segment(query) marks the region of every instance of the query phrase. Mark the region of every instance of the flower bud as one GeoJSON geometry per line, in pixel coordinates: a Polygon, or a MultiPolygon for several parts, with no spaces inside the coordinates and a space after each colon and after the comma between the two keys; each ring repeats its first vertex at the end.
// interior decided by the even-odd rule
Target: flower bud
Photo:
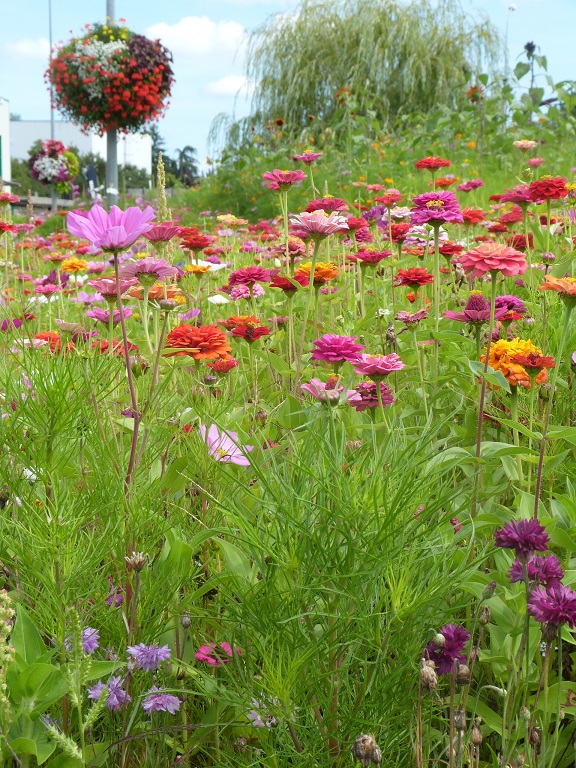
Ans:
{"type": "Polygon", "coordinates": [[[551,389],[550,384],[544,384],[540,387],[539,391],[539,395],[540,399],[544,401],[548,401],[550,397],[551,393],[551,389]]]}
{"type": "Polygon", "coordinates": [[[159,308],[164,311],[173,311],[179,308],[179,304],[173,300],[167,299],[159,299],[158,304],[159,308]]]}
{"type": "Polygon", "coordinates": [[[480,612],[479,618],[479,622],[481,626],[485,626],[489,623],[491,616],[491,612],[489,606],[483,606],[480,612]]]}
{"type": "Polygon", "coordinates": [[[470,683],[471,679],[471,672],[469,668],[466,664],[458,664],[458,668],[456,674],[456,682],[460,685],[466,685],[470,683]]]}
{"type": "Polygon", "coordinates": [[[471,743],[475,746],[480,746],[483,740],[482,733],[478,724],[474,723],[471,734],[471,743]]]}
{"type": "Polygon", "coordinates": [[[523,181],[528,183],[532,181],[533,179],[534,174],[532,169],[530,168],[526,168],[521,171],[520,177],[523,181]]]}
{"type": "Polygon", "coordinates": [[[544,252],[542,255],[542,262],[545,264],[551,264],[555,262],[556,258],[554,254],[550,252],[544,252]]]}
{"type": "Polygon", "coordinates": [[[525,316],[522,321],[524,326],[531,327],[535,324],[535,320],[534,318],[529,316],[525,316]]]}
{"type": "Polygon", "coordinates": [[[466,728],[466,717],[464,711],[462,707],[458,707],[454,713],[453,718],[453,723],[456,730],[460,731],[464,731],[466,728]]]}
{"type": "Polygon", "coordinates": [[[184,612],[180,620],[180,623],[183,628],[186,629],[190,628],[192,622],[188,612],[184,612]]]}
{"type": "Polygon", "coordinates": [[[492,581],[487,584],[482,593],[482,599],[487,600],[491,598],[494,594],[496,590],[497,586],[496,581],[492,581]]]}
{"type": "Polygon", "coordinates": [[[379,767],[382,759],[382,754],[372,734],[361,734],[355,741],[351,750],[353,758],[361,763],[365,768],[369,768],[371,763],[379,767]]]}
{"type": "Polygon", "coordinates": [[[267,423],[268,417],[268,413],[264,409],[260,409],[255,413],[254,417],[254,421],[259,425],[263,426],[267,423]]]}
{"type": "Polygon", "coordinates": [[[145,358],[138,354],[135,354],[129,358],[131,370],[134,376],[139,376],[144,374],[150,369],[150,364],[145,358]]]}
{"type": "Polygon", "coordinates": [[[533,747],[536,752],[539,752],[542,740],[542,730],[537,726],[533,726],[530,730],[528,734],[528,740],[529,744],[533,747]]]}
{"type": "Polygon", "coordinates": [[[444,648],[445,646],[446,641],[444,636],[440,633],[436,633],[432,639],[432,642],[440,649],[444,648]]]}
{"type": "Polygon", "coordinates": [[[218,377],[216,376],[210,375],[206,375],[204,378],[204,383],[209,386],[213,386],[218,381],[218,377]]]}
{"type": "Polygon", "coordinates": [[[423,689],[432,691],[436,689],[438,681],[437,675],[435,669],[434,661],[422,659],[421,661],[420,674],[420,684],[423,689]]]}
{"type": "Polygon", "coordinates": [[[518,713],[520,719],[526,724],[530,722],[531,718],[531,714],[527,707],[525,706],[521,706],[518,713]]]}
{"type": "Polygon", "coordinates": [[[545,643],[548,644],[552,643],[556,639],[558,632],[558,627],[559,626],[546,622],[541,624],[542,637],[545,643]]]}

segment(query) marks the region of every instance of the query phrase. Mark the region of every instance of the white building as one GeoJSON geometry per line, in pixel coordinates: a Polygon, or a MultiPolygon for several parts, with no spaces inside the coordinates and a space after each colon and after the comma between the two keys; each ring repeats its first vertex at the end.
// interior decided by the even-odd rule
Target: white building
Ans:
{"type": "Polygon", "coordinates": [[[7,100],[0,97],[0,178],[6,182],[11,180],[10,131],[10,106],[7,100]]]}
{"type": "MultiPolygon", "coordinates": [[[[50,120],[11,120],[9,124],[9,149],[14,159],[27,160],[31,146],[39,140],[48,140],[51,136],[50,120]]],[[[150,176],[152,172],[152,138],[147,134],[126,134],[118,133],[118,161],[119,165],[131,164],[146,171],[150,176]]],[[[67,146],[75,147],[80,153],[93,153],[105,159],[107,154],[106,141],[106,136],[101,137],[94,133],[84,134],[79,127],[70,122],[64,121],[54,121],[54,138],[62,142],[67,146]]],[[[0,113],[0,136],[2,136],[2,118],[0,113]]],[[[10,164],[8,159],[8,174],[10,171],[10,164]]],[[[0,110],[2,102],[0,99],[0,110]]]]}

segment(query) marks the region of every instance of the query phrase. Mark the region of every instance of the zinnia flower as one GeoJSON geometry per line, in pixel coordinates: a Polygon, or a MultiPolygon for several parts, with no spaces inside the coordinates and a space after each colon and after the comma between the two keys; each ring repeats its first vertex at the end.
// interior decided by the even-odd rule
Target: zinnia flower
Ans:
{"type": "Polygon", "coordinates": [[[316,210],[310,214],[306,212],[291,217],[292,224],[297,225],[299,231],[316,240],[321,239],[343,230],[348,230],[348,224],[346,219],[334,212],[326,215],[323,210],[316,210]]]}
{"type": "Polygon", "coordinates": [[[135,262],[122,264],[119,271],[121,278],[136,278],[144,285],[151,285],[158,281],[165,281],[167,277],[174,277],[179,271],[177,267],[172,266],[164,259],[157,259],[150,257],[146,257],[135,262]]]}
{"type": "Polygon", "coordinates": [[[323,153],[319,152],[315,152],[311,150],[307,149],[300,155],[294,155],[292,160],[303,162],[307,165],[311,165],[322,156],[323,153]]]}
{"type": "Polygon", "coordinates": [[[250,323],[237,326],[231,330],[231,335],[242,338],[249,342],[253,342],[266,335],[270,334],[270,329],[265,326],[258,326],[254,323],[250,323]]]}
{"type": "Polygon", "coordinates": [[[465,663],[466,659],[462,652],[466,644],[470,639],[470,635],[467,630],[460,626],[455,624],[450,624],[442,626],[441,633],[443,640],[442,644],[433,641],[425,648],[428,658],[435,662],[436,668],[439,675],[446,675],[451,673],[453,669],[455,661],[461,664],[465,663]]]}
{"type": "Polygon", "coordinates": [[[276,169],[271,172],[267,172],[261,175],[263,179],[278,185],[278,189],[283,190],[289,189],[295,184],[306,178],[306,174],[299,170],[278,170],[276,169]]]}
{"type": "Polygon", "coordinates": [[[454,193],[445,191],[427,193],[414,197],[413,204],[410,214],[411,223],[419,225],[430,224],[434,226],[438,226],[442,223],[462,223],[463,219],[459,204],[458,199],[454,193]]]}
{"type": "Polygon", "coordinates": [[[503,548],[514,549],[518,559],[525,561],[534,552],[540,552],[548,549],[549,537],[544,527],[536,519],[532,518],[528,520],[523,519],[506,523],[503,528],[495,532],[495,546],[503,548]]]}
{"type": "Polygon", "coordinates": [[[213,423],[208,429],[202,424],[199,429],[203,441],[207,444],[209,454],[218,461],[228,463],[232,463],[241,466],[249,466],[250,462],[244,452],[248,452],[252,451],[254,447],[249,445],[240,447],[238,444],[238,435],[235,431],[224,432],[226,431],[219,432],[216,426],[213,423]]]}
{"type": "Polygon", "coordinates": [[[143,235],[148,241],[154,245],[166,243],[170,241],[174,237],[179,234],[179,226],[174,223],[173,221],[159,223],[153,226],[146,232],[143,235]]]}
{"type": "Polygon", "coordinates": [[[539,286],[539,290],[548,290],[553,291],[559,294],[561,299],[568,305],[573,306],[576,304],[576,278],[567,277],[561,278],[557,278],[547,274],[544,278],[545,281],[543,285],[539,286]]]}
{"type": "Polygon", "coordinates": [[[415,164],[416,169],[426,169],[431,171],[435,171],[443,167],[450,167],[451,163],[447,160],[436,156],[429,156],[419,160],[415,164]]]}
{"type": "Polygon", "coordinates": [[[384,377],[393,372],[401,370],[406,366],[395,352],[387,355],[375,355],[361,354],[355,363],[354,369],[357,374],[368,376],[376,380],[376,377],[384,377]]]}
{"type": "MultiPolygon", "coordinates": [[[[338,377],[332,376],[325,382],[313,377],[308,383],[302,384],[300,388],[311,395],[320,402],[333,405],[339,403],[341,394],[344,392],[344,387],[339,385],[338,377]]],[[[347,401],[349,397],[353,392],[349,390],[346,394],[344,401],[347,401]]]]}
{"type": "MultiPolygon", "coordinates": [[[[542,351],[529,340],[516,338],[509,341],[501,338],[491,345],[488,363],[492,369],[501,371],[508,382],[514,386],[520,385],[526,388],[530,388],[531,380],[525,368],[515,360],[520,356],[527,357],[534,355],[542,357],[542,351]]],[[[540,385],[547,381],[547,374],[545,368],[551,366],[544,366],[535,379],[535,383],[540,385]]],[[[482,354],[480,362],[485,362],[486,356],[482,354]]]]}
{"type": "Polygon", "coordinates": [[[535,148],[537,145],[537,141],[533,140],[528,140],[524,139],[522,140],[517,140],[513,142],[513,146],[523,151],[528,151],[535,148]]]}
{"type": "Polygon", "coordinates": [[[527,268],[526,255],[514,249],[498,243],[482,243],[475,248],[459,256],[458,261],[465,272],[475,277],[483,277],[487,272],[494,273],[499,271],[506,277],[523,274],[527,268]]]}
{"type": "Polygon", "coordinates": [[[212,666],[221,666],[231,661],[234,653],[242,655],[241,649],[237,648],[232,649],[229,643],[225,641],[217,644],[215,642],[200,646],[198,650],[195,654],[195,658],[212,666]]]}
{"type": "Polygon", "coordinates": [[[180,356],[188,355],[197,360],[212,360],[217,358],[228,359],[232,349],[224,332],[214,325],[203,325],[198,327],[186,324],[181,324],[170,331],[166,339],[165,346],[179,351],[172,353],[167,353],[169,357],[173,355],[180,356]]]}
{"type": "Polygon", "coordinates": [[[319,339],[314,341],[314,349],[312,353],[312,359],[333,363],[340,363],[346,361],[356,361],[364,347],[363,345],[356,343],[357,337],[344,336],[333,334],[325,334],[319,339]]]}
{"type": "Polygon", "coordinates": [[[542,176],[541,178],[530,183],[528,189],[531,200],[535,202],[541,202],[547,199],[562,199],[568,195],[567,183],[567,179],[564,177],[542,176]]]}
{"type": "MultiPolygon", "coordinates": [[[[451,311],[446,311],[443,316],[446,318],[473,325],[489,323],[490,317],[490,305],[482,295],[478,294],[472,294],[469,298],[463,312],[456,313],[451,311]]],[[[505,308],[500,308],[495,311],[495,318],[499,319],[505,315],[509,311],[505,308]]]]}
{"type": "Polygon", "coordinates": [[[407,286],[411,287],[422,286],[433,282],[434,276],[427,272],[426,268],[411,268],[406,270],[400,269],[394,279],[396,286],[407,286]]]}
{"type": "Polygon", "coordinates": [[[231,273],[228,283],[231,286],[239,285],[250,286],[255,283],[268,282],[271,280],[270,271],[263,268],[257,265],[247,266],[231,273]]]}
{"type": "Polygon", "coordinates": [[[379,407],[379,403],[377,389],[379,387],[383,406],[385,407],[394,403],[393,390],[383,381],[365,381],[358,384],[353,391],[348,394],[348,403],[360,413],[369,408],[375,408],[379,407]]]}
{"type": "Polygon", "coordinates": [[[348,210],[348,204],[343,199],[330,197],[325,197],[320,199],[315,199],[308,203],[305,210],[309,213],[312,213],[318,210],[327,211],[344,211],[348,210]]]}
{"type": "Polygon", "coordinates": [[[132,207],[123,212],[118,206],[113,205],[108,214],[101,205],[95,204],[87,214],[71,212],[67,213],[67,225],[70,232],[75,236],[89,240],[96,246],[107,252],[117,253],[128,248],[143,234],[151,229],[150,220],[154,218],[155,214],[152,208],[148,206],[143,210],[137,207],[132,207]]]}

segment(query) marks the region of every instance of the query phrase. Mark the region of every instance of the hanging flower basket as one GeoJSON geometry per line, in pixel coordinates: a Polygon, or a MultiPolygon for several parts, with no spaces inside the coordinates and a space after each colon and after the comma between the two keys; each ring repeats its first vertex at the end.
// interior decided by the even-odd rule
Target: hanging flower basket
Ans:
{"type": "Polygon", "coordinates": [[[78,158],[62,142],[54,140],[41,141],[41,148],[30,157],[29,164],[31,174],[33,178],[46,185],[54,184],[57,194],[66,194],[71,190],[73,178],[79,173],[79,165],[78,158]]]}
{"type": "Polygon", "coordinates": [[[53,90],[55,107],[73,122],[80,124],[85,131],[92,129],[101,134],[114,129],[124,132],[137,132],[148,122],[158,118],[167,108],[173,79],[172,54],[158,41],[153,41],[122,26],[97,25],[87,27],[85,36],[72,39],[53,54],[45,78],[53,90]]]}

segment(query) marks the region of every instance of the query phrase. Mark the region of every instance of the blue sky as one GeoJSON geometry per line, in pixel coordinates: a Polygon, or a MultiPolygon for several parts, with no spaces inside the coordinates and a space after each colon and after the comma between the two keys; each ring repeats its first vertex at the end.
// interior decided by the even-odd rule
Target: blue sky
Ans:
{"type": "MultiPolygon", "coordinates": [[[[116,0],[116,15],[126,19],[129,28],[161,39],[173,52],[176,81],[169,111],[159,125],[170,152],[187,145],[195,146],[203,162],[207,151],[207,136],[212,119],[220,112],[246,114],[248,102],[247,96],[237,98],[237,92],[243,83],[244,41],[246,33],[261,24],[272,14],[290,12],[298,6],[297,0],[182,0],[116,0]]],[[[43,77],[48,55],[48,0],[0,0],[0,73],[0,96],[9,99],[12,111],[25,119],[49,119],[49,100],[43,77]]],[[[548,68],[555,80],[576,79],[576,60],[574,56],[573,31],[576,27],[576,0],[462,0],[463,7],[471,13],[485,12],[504,35],[508,21],[508,43],[511,66],[527,41],[532,39],[548,58],[548,68]]],[[[52,0],[53,42],[63,41],[80,32],[84,24],[105,18],[106,0],[52,0]]]]}

